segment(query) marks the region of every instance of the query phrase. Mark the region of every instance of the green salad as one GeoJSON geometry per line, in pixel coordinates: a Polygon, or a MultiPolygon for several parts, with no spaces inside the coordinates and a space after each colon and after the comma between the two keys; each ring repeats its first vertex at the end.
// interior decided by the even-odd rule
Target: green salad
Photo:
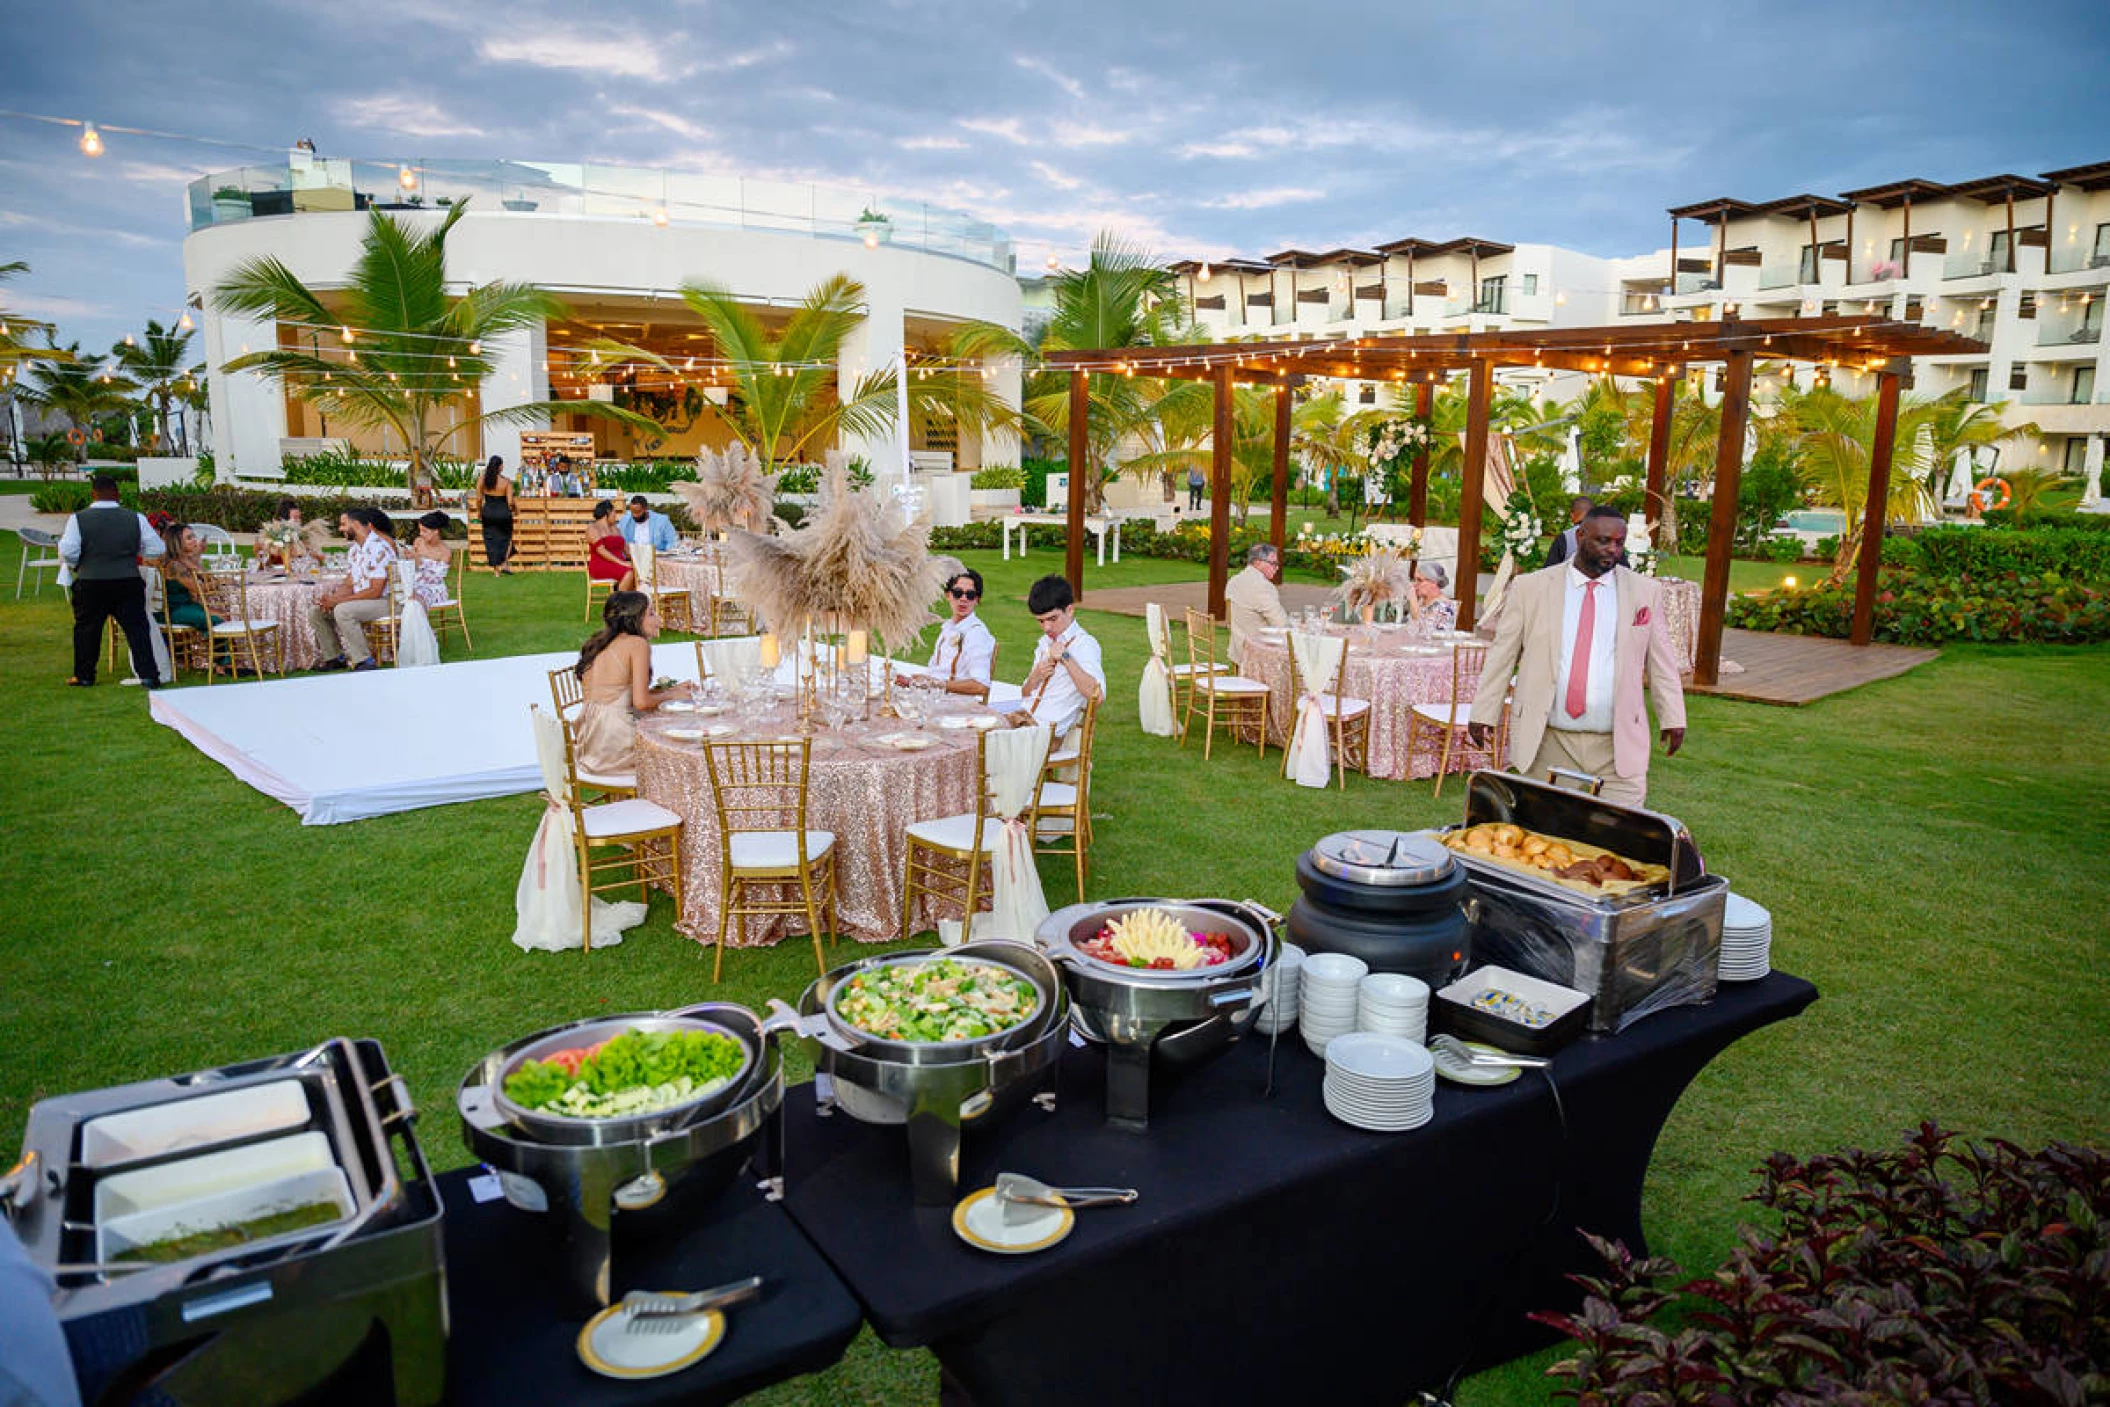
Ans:
{"type": "Polygon", "coordinates": [[[1023,1023],[1036,1011],[1040,996],[1033,982],[993,965],[938,957],[925,962],[887,964],[855,975],[839,989],[834,1001],[837,1014],[854,1028],[888,1039],[915,1042],[957,1041],[995,1034],[1023,1023]]]}
{"type": "Polygon", "coordinates": [[[723,1034],[689,1030],[650,1032],[633,1029],[599,1044],[559,1050],[537,1060],[526,1061],[504,1079],[505,1096],[525,1109],[584,1118],[604,1118],[652,1112],[708,1095],[728,1085],[746,1063],[746,1049],[740,1041],[723,1034]]]}

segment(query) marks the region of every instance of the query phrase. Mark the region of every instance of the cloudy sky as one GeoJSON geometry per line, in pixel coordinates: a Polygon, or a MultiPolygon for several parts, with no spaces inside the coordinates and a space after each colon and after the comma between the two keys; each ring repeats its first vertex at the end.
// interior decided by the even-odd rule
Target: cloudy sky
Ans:
{"type": "Polygon", "coordinates": [[[1357,245],[1410,235],[1553,242],[1599,254],[1637,254],[1667,243],[1665,207],[1722,194],[1752,199],[1845,189],[1911,175],[1946,181],[2110,159],[2103,76],[2110,62],[2107,0],[1887,0],[1749,5],[1396,0],[1338,5],[989,0],[723,0],[589,7],[536,0],[380,0],[313,5],[267,0],[103,0],[80,6],[9,5],[0,107],[227,143],[110,134],[99,161],[78,154],[77,130],[0,117],[0,258],[33,265],[0,299],[99,350],[150,316],[177,316],[188,179],[269,159],[303,134],[329,156],[609,162],[824,183],[953,206],[1006,227],[1021,243],[1021,268],[1079,255],[1098,229],[1115,229],[1169,258],[1357,245]]]}

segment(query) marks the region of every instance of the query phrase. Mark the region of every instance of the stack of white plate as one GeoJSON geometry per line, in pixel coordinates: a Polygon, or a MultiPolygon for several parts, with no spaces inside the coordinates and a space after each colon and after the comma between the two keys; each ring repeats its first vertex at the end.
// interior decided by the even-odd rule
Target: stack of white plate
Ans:
{"type": "Polygon", "coordinates": [[[1754,901],[1732,892],[1727,898],[1718,970],[1721,981],[1751,981],[1763,978],[1770,973],[1771,916],[1769,911],[1754,901]]]}
{"type": "Polygon", "coordinates": [[[1425,1125],[1433,1115],[1434,1063],[1428,1051],[1419,1044],[1399,1037],[1369,1032],[1353,1032],[1334,1038],[1327,1048],[1323,1098],[1329,1112],[1350,1125],[1370,1131],[1403,1131],[1425,1125]]]}
{"type": "Polygon", "coordinates": [[[1350,955],[1324,952],[1308,956],[1301,966],[1299,1024],[1304,1041],[1314,1054],[1323,1056],[1332,1038],[1354,1032],[1358,1016],[1358,984],[1368,971],[1367,963],[1350,955]]]}
{"type": "Polygon", "coordinates": [[[1272,1036],[1296,1026],[1299,1012],[1302,966],[1306,958],[1305,950],[1294,944],[1284,943],[1275,962],[1263,973],[1260,986],[1265,1001],[1254,1018],[1254,1030],[1259,1034],[1272,1036]]]}
{"type": "Polygon", "coordinates": [[[1424,1040],[1430,990],[1426,983],[1410,975],[1394,973],[1374,973],[1361,978],[1358,989],[1357,1030],[1395,1036],[1418,1043],[1424,1040]]]}

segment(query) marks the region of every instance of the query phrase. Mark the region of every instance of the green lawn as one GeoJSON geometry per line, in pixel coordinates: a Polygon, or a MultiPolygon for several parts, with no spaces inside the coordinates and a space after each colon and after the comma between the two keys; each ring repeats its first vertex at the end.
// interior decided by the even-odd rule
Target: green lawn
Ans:
{"type": "MultiPolygon", "coordinates": [[[[1816,981],[1824,997],[1805,1017],[1742,1041],[1701,1074],[1664,1130],[1647,1187],[1646,1216],[1655,1247],[1697,1267],[1723,1254],[1765,1153],[1893,1142],[1920,1119],[2027,1142],[2110,1139],[2110,989],[2099,978],[2110,895],[2103,796],[2110,779],[2110,650],[1955,648],[1911,674],[1797,711],[1696,698],[1686,751],[1654,768],[1652,802],[1689,823],[1713,867],[1775,912],[1777,965],[1816,981]]],[[[65,608],[49,587],[38,601],[0,598],[0,708],[16,728],[6,775],[8,882],[0,892],[0,1022],[12,1040],[0,1077],[0,1144],[38,1097],[293,1049],[334,1033],[378,1036],[426,1111],[424,1144],[443,1167],[467,1162],[449,1105],[454,1084],[479,1054],[528,1030],[602,1010],[656,1008],[718,995],[755,1005],[796,994],[814,973],[804,944],[729,955],[721,989],[709,983],[708,951],[672,934],[666,902],[621,947],[592,954],[522,954],[510,945],[514,885],[539,804],[524,796],[311,829],[147,719],[138,689],[70,690],[65,608]]],[[[1457,793],[1351,777],[1345,793],[1304,791],[1279,780],[1279,754],[1221,753],[1211,764],[1134,726],[1142,620],[1086,613],[1114,680],[1101,738],[1094,893],[1205,893],[1289,903],[1294,854],[1321,834],[1351,825],[1418,826],[1457,818],[1457,793]]],[[[468,606],[482,656],[566,648],[583,636],[576,575],[470,580],[468,606]]],[[[769,1402],[930,1402],[937,1388],[928,1355],[888,1352],[867,1334],[844,1366],[767,1395],[769,1402]]],[[[985,615],[1003,643],[1004,674],[1020,676],[1032,642],[1024,588],[1061,558],[1042,551],[1021,563],[968,554],[990,580],[985,615]]],[[[1542,1402],[1544,1355],[1471,1380],[1467,1404],[1542,1402]]],[[[1133,560],[1088,574],[1088,587],[1190,578],[1188,564],[1133,560]]],[[[1067,870],[1052,861],[1044,872],[1055,903],[1069,896],[1067,870]]],[[[0,581],[16,550],[10,534],[0,552],[0,581]]]]}

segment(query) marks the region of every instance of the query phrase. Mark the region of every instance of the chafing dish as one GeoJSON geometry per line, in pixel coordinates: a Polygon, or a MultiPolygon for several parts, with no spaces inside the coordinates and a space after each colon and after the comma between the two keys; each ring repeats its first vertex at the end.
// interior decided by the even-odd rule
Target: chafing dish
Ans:
{"type": "Polygon", "coordinates": [[[1051,914],[1038,928],[1035,936],[1060,966],[1071,998],[1073,1024],[1088,1039],[1107,1046],[1107,1108],[1109,1124],[1136,1131],[1148,1127],[1151,1063],[1191,1063],[1217,1054],[1249,1027],[1258,1005],[1260,975],[1280,951],[1274,928],[1280,917],[1256,904],[1217,900],[1126,899],[1068,906],[1051,914]],[[1127,913],[1153,908],[1163,910],[1191,931],[1219,932],[1229,936],[1233,954],[1222,964],[1179,971],[1133,968],[1092,957],[1078,946],[1127,913]]]}
{"type": "Polygon", "coordinates": [[[1583,991],[1591,997],[1587,1027],[1592,1034],[1613,1034],[1652,1012],[1679,1005],[1706,1003],[1715,993],[1728,881],[1709,873],[1689,831],[1676,818],[1511,774],[1479,770],[1468,778],[1465,821],[1442,834],[1485,822],[1509,822],[1548,836],[1580,841],[1668,869],[1668,879],[1624,894],[1595,897],[1462,850],[1453,852],[1468,872],[1474,962],[1499,965],[1583,991]]]}
{"type": "Polygon", "coordinates": [[[963,1129],[992,1121],[1032,1099],[1052,1110],[1055,1073],[1068,1032],[1070,1002],[1059,975],[1044,953],[1023,944],[988,939],[945,949],[892,954],[848,963],[831,971],[806,988],[796,1009],[774,1002],[770,1029],[798,1038],[815,1065],[819,1111],[824,1117],[838,1108],[861,1122],[905,1127],[915,1199],[921,1205],[948,1205],[956,1199],[963,1129]],[[884,1039],[858,1029],[836,1015],[832,998],[839,987],[855,975],[890,965],[916,963],[941,957],[978,961],[1005,968],[1033,983],[1041,999],[1027,1020],[1007,1030],[969,1040],[919,1043],[884,1039]]]}
{"type": "Polygon", "coordinates": [[[722,1192],[752,1159],[764,1178],[775,1178],[781,1165],[781,1065],[757,1015],[731,1003],[705,1003],[677,1010],[599,1017],[541,1031],[492,1052],[470,1070],[457,1091],[457,1106],[468,1148],[497,1172],[508,1200],[525,1211],[555,1213],[568,1267],[563,1289],[576,1309],[595,1310],[610,1301],[613,1251],[611,1237],[618,1215],[643,1221],[675,1217],[681,1205],[722,1192]],[[520,1109],[503,1095],[503,1079],[524,1061],[556,1050],[592,1044],[632,1030],[692,1029],[731,1036],[746,1049],[745,1064],[729,1086],[681,1104],[643,1114],[602,1119],[563,1118],[520,1109]]]}
{"type": "Polygon", "coordinates": [[[375,1041],[334,1039],[307,1051],[39,1102],[30,1111],[22,1162],[0,1183],[0,1196],[32,1259],[50,1274],[84,1400],[145,1400],[194,1407],[353,1398],[435,1404],[444,1392],[446,1319],[440,1197],[411,1127],[416,1111],[375,1041]],[[274,1212],[328,1204],[332,1210],[323,1222],[157,1264],[132,1259],[133,1251],[166,1237],[228,1227],[274,1212]]]}

